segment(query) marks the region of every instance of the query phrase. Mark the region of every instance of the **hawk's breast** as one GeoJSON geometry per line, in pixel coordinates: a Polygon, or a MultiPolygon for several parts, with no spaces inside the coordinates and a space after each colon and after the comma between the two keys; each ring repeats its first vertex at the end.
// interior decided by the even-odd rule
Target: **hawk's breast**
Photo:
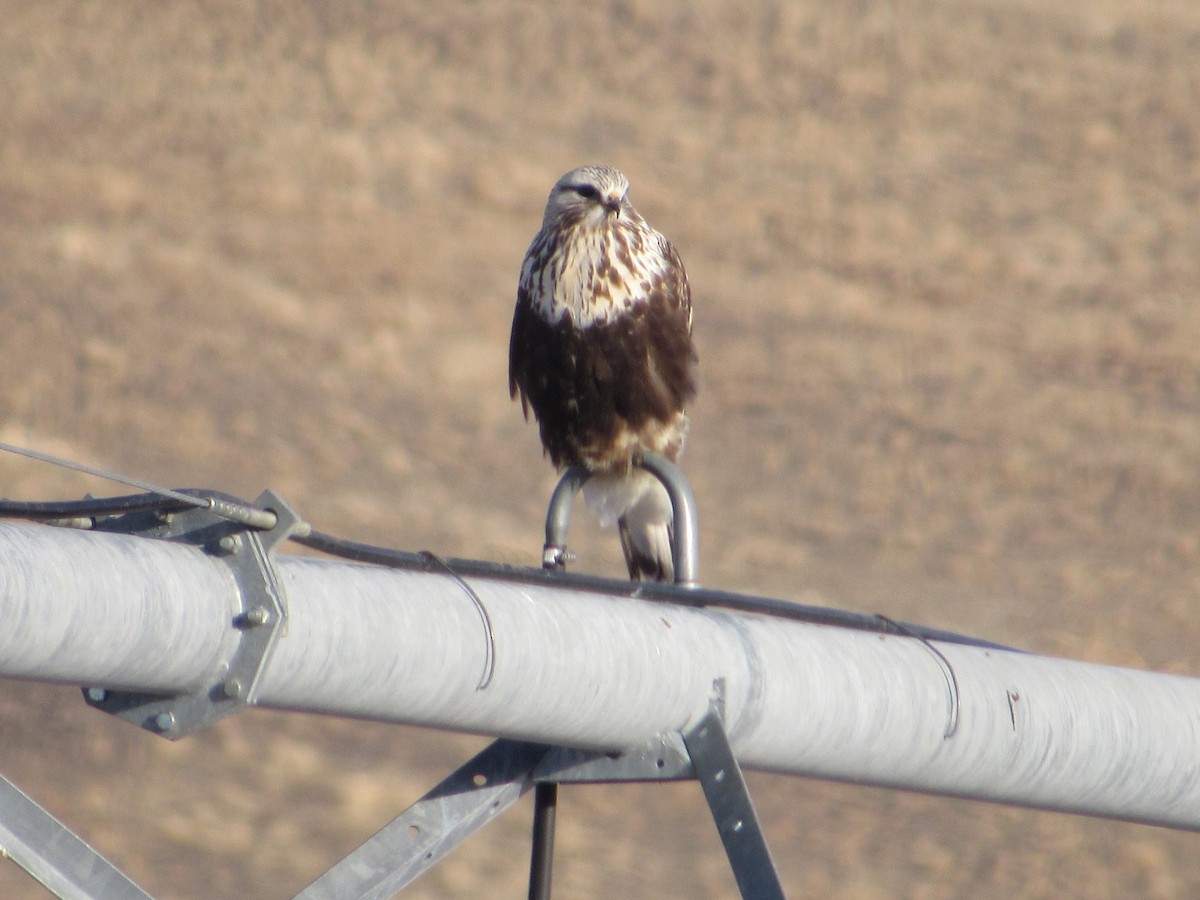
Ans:
{"type": "Polygon", "coordinates": [[[589,230],[565,241],[563,233],[539,234],[527,255],[522,273],[510,347],[510,390],[536,413],[544,447],[557,467],[581,464],[597,470],[624,467],[637,452],[654,451],[675,458],[688,428],[684,409],[695,393],[694,371],[696,358],[691,338],[691,302],[686,276],[672,246],[645,225],[641,233],[629,229],[589,230]]]}
{"type": "Polygon", "coordinates": [[[548,321],[556,322],[569,314],[576,327],[584,328],[609,321],[638,304],[649,300],[653,283],[667,275],[671,262],[658,246],[659,240],[647,240],[647,236],[662,239],[646,226],[642,228],[624,227],[620,222],[617,227],[597,228],[579,227],[566,231],[541,232],[527,254],[522,270],[521,285],[528,290],[535,310],[548,321]]]}

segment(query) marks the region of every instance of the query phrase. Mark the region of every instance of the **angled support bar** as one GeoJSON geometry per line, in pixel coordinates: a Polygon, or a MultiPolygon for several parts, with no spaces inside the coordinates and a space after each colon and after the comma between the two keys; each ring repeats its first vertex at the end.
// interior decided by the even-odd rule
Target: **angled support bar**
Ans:
{"type": "MultiPolygon", "coordinates": [[[[387,900],[448,855],[455,847],[522,797],[532,786],[544,791],[561,783],[606,783],[675,781],[695,778],[700,780],[743,896],[747,900],[775,900],[783,894],[737,762],[732,755],[719,713],[715,708],[685,734],[671,733],[634,748],[617,753],[582,750],[502,739],[494,742],[297,895],[295,900],[387,900]]],[[[529,896],[550,897],[555,806],[550,802],[540,813],[548,819],[540,832],[535,827],[529,896]]]]}
{"type": "MultiPolygon", "coordinates": [[[[503,739],[495,741],[297,895],[295,900],[386,900],[436,864],[479,828],[491,821],[535,786],[553,785],[559,782],[592,783],[674,780],[692,777],[692,768],[680,735],[675,733],[624,753],[601,753],[503,739]]],[[[549,894],[550,845],[533,865],[543,868],[543,877],[533,881],[549,894]]],[[[552,845],[552,827],[542,837],[552,845]]]]}
{"type": "Polygon", "coordinates": [[[277,495],[267,490],[255,501],[273,524],[268,530],[257,531],[252,521],[233,519],[221,512],[199,507],[166,514],[151,511],[111,517],[97,522],[94,530],[129,534],[198,546],[227,563],[237,584],[241,607],[229,622],[235,644],[230,653],[211,674],[204,687],[189,694],[171,696],[110,690],[98,685],[83,688],[84,698],[89,705],[170,739],[181,738],[255,701],[261,672],[285,624],[288,609],[270,556],[276,545],[301,525],[301,518],[277,495]]]}
{"type": "Polygon", "coordinates": [[[719,710],[714,706],[698,724],[683,735],[683,739],[714,819],[741,894],[744,900],[784,900],[784,894],[743,776],[731,749],[719,710]]]}
{"type": "Polygon", "coordinates": [[[65,900],[152,900],[152,898],[92,848],[4,777],[0,775],[0,856],[7,856],[54,895],[65,900]]]}
{"type": "MultiPolygon", "coordinates": [[[[698,539],[698,517],[694,495],[682,471],[673,463],[657,453],[646,453],[633,463],[655,476],[665,488],[672,503],[673,515],[672,551],[675,571],[675,583],[689,588],[699,585],[698,539]]],[[[563,569],[572,558],[566,546],[571,507],[576,496],[593,473],[582,467],[572,467],[565,472],[553,492],[547,512],[543,558],[543,569],[563,569]]]]}
{"type": "Polygon", "coordinates": [[[533,786],[532,773],[549,749],[545,745],[500,739],[494,742],[297,895],[294,900],[387,900],[443,858],[469,836],[514,803],[533,786]]]}

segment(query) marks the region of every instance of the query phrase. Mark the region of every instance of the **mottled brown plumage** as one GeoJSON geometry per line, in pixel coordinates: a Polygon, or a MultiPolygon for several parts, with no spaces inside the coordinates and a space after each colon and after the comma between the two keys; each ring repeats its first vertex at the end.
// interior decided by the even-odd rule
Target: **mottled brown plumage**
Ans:
{"type": "Polygon", "coordinates": [[[628,180],[617,170],[602,166],[586,166],[563,175],[550,193],[541,229],[528,250],[522,268],[510,344],[510,391],[538,421],[543,446],[557,468],[582,465],[596,473],[585,488],[585,499],[602,521],[618,523],[631,578],[671,580],[670,505],[662,486],[645,472],[630,469],[633,458],[650,450],[675,460],[682,448],[688,425],[685,407],[694,396],[696,356],[691,337],[692,316],[690,290],[683,266],[672,244],[645,222],[628,200],[628,180]]]}

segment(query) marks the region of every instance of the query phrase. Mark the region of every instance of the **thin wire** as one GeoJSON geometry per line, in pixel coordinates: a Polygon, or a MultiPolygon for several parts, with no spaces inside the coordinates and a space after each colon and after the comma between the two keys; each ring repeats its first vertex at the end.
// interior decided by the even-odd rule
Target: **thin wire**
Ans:
{"type": "Polygon", "coordinates": [[[192,496],[132,478],[45,453],[3,442],[0,442],[0,450],[14,454],[94,476],[133,487],[192,506],[200,508],[211,508],[213,504],[212,499],[192,496]]]}
{"type": "Polygon", "coordinates": [[[917,639],[937,660],[946,680],[949,693],[949,713],[948,722],[943,737],[947,739],[953,736],[958,729],[960,701],[959,685],[954,668],[945,655],[926,637],[905,624],[897,622],[881,614],[876,614],[877,618],[885,624],[897,630],[900,634],[917,639]]]}
{"type": "Polygon", "coordinates": [[[481,691],[487,688],[494,674],[495,659],[494,638],[490,616],[482,600],[470,584],[441,557],[429,551],[420,551],[420,557],[435,564],[444,571],[460,585],[470,598],[480,616],[485,634],[486,649],[483,673],[475,691],[481,691]]]}

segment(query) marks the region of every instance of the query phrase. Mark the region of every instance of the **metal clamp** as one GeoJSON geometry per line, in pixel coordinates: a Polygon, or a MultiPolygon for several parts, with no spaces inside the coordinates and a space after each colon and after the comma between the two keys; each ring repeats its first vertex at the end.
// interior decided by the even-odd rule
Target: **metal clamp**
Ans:
{"type": "MultiPolygon", "coordinates": [[[[655,476],[665,488],[671,501],[673,518],[672,547],[676,584],[694,588],[699,583],[698,562],[698,519],[694,495],[683,473],[674,463],[657,453],[646,453],[634,460],[633,464],[655,476]]],[[[543,565],[544,569],[563,569],[572,558],[566,547],[566,541],[572,504],[576,496],[593,473],[583,467],[572,467],[563,474],[552,495],[547,511],[543,565]]]]}
{"type": "MultiPolygon", "coordinates": [[[[82,690],[87,704],[170,739],[179,739],[255,701],[261,672],[286,622],[287,608],[270,556],[276,545],[300,525],[302,520],[279,496],[268,490],[257,499],[256,506],[274,512],[275,525],[259,532],[243,521],[237,521],[204,507],[171,513],[141,512],[97,521],[96,529],[194,545],[227,562],[237,585],[241,604],[229,625],[236,633],[236,645],[231,654],[214,671],[203,688],[189,694],[171,696],[109,690],[103,687],[87,687],[82,690]]],[[[234,498],[217,498],[227,506],[234,498]]]]}

